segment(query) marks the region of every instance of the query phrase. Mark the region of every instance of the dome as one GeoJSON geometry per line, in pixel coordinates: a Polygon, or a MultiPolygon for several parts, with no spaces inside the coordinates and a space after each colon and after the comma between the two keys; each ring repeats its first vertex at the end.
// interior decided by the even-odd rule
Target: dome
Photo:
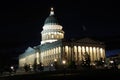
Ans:
{"type": "Polygon", "coordinates": [[[49,15],[51,16],[47,17],[44,24],[46,25],[47,24],[58,24],[58,22],[55,16],[53,15],[49,15]]]}
{"type": "Polygon", "coordinates": [[[58,24],[58,22],[54,14],[54,11],[52,7],[50,13],[50,14],[46,19],[44,23],[44,25],[51,24],[56,24],[54,25],[58,24]]]}

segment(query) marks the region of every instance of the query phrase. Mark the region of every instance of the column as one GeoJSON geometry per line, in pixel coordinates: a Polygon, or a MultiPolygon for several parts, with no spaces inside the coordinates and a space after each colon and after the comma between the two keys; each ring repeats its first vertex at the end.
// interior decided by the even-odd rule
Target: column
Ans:
{"type": "Polygon", "coordinates": [[[77,61],[77,48],[78,47],[74,46],[74,60],[77,61]]]}
{"type": "Polygon", "coordinates": [[[99,48],[97,46],[97,60],[99,60],[99,48]]]}
{"type": "Polygon", "coordinates": [[[105,49],[103,49],[104,60],[106,58],[105,51],[105,49]]]}
{"type": "Polygon", "coordinates": [[[78,48],[79,58],[80,62],[82,59],[81,50],[81,46],[78,46],[78,48]]]}
{"type": "Polygon", "coordinates": [[[90,47],[90,60],[93,61],[93,56],[92,47],[90,47]]]}
{"type": "Polygon", "coordinates": [[[78,45],[77,48],[77,63],[79,63],[79,54],[78,45]]]}
{"type": "Polygon", "coordinates": [[[97,59],[96,48],[97,47],[92,48],[94,49],[94,61],[98,60],[97,59]]]}

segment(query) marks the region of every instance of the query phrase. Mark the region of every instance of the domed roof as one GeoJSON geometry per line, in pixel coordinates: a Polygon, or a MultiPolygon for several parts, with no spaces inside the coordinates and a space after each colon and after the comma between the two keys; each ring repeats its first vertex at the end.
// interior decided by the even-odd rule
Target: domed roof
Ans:
{"type": "Polygon", "coordinates": [[[54,14],[54,11],[52,7],[50,13],[50,14],[46,19],[44,23],[44,25],[49,24],[58,24],[58,22],[54,14]]]}
{"type": "Polygon", "coordinates": [[[53,15],[49,15],[51,16],[47,17],[44,24],[58,24],[58,22],[55,16],[53,15]]]}

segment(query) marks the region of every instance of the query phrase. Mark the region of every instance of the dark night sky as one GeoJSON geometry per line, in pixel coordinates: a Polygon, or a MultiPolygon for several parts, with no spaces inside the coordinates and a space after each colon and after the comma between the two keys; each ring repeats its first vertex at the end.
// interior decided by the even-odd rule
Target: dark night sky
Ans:
{"type": "MultiPolygon", "coordinates": [[[[97,37],[101,40],[106,41],[106,43],[110,46],[107,48],[113,48],[111,47],[116,46],[117,42],[120,42],[120,14],[119,10],[120,10],[118,2],[112,1],[113,0],[106,1],[102,0],[98,1],[84,0],[79,1],[75,0],[26,0],[15,0],[13,1],[9,0],[9,1],[0,2],[0,22],[1,20],[0,27],[0,54],[3,56],[14,57],[18,57],[18,55],[24,52],[26,48],[30,46],[32,47],[40,44],[42,28],[44,24],[44,20],[48,17],[51,5],[54,6],[55,10],[55,14],[57,17],[59,22],[63,27],[64,32],[65,30],[65,37],[67,38],[76,37],[80,37],[84,35],[97,37]],[[86,30],[87,31],[83,31],[82,25],[83,26],[85,26],[86,30]],[[108,43],[112,43],[113,44],[108,44],[108,43]]],[[[117,48],[120,47],[117,45],[117,48]]]]}

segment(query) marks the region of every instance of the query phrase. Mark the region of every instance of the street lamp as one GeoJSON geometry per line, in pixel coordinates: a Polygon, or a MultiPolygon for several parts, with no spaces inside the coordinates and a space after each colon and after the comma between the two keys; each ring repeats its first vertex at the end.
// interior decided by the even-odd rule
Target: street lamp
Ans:
{"type": "Polygon", "coordinates": [[[66,71],[65,67],[66,61],[64,59],[62,62],[64,66],[64,72],[63,70],[64,73],[64,77],[65,75],[65,71],[66,71]]]}
{"type": "Polygon", "coordinates": [[[54,59],[54,64],[56,70],[57,67],[57,59],[54,59]]]}
{"type": "Polygon", "coordinates": [[[115,61],[111,60],[110,63],[113,64],[114,62],[115,61]]]}
{"type": "Polygon", "coordinates": [[[57,59],[54,59],[55,62],[57,62],[57,59]]]}
{"type": "Polygon", "coordinates": [[[65,66],[66,62],[64,59],[62,62],[65,66]]]}

